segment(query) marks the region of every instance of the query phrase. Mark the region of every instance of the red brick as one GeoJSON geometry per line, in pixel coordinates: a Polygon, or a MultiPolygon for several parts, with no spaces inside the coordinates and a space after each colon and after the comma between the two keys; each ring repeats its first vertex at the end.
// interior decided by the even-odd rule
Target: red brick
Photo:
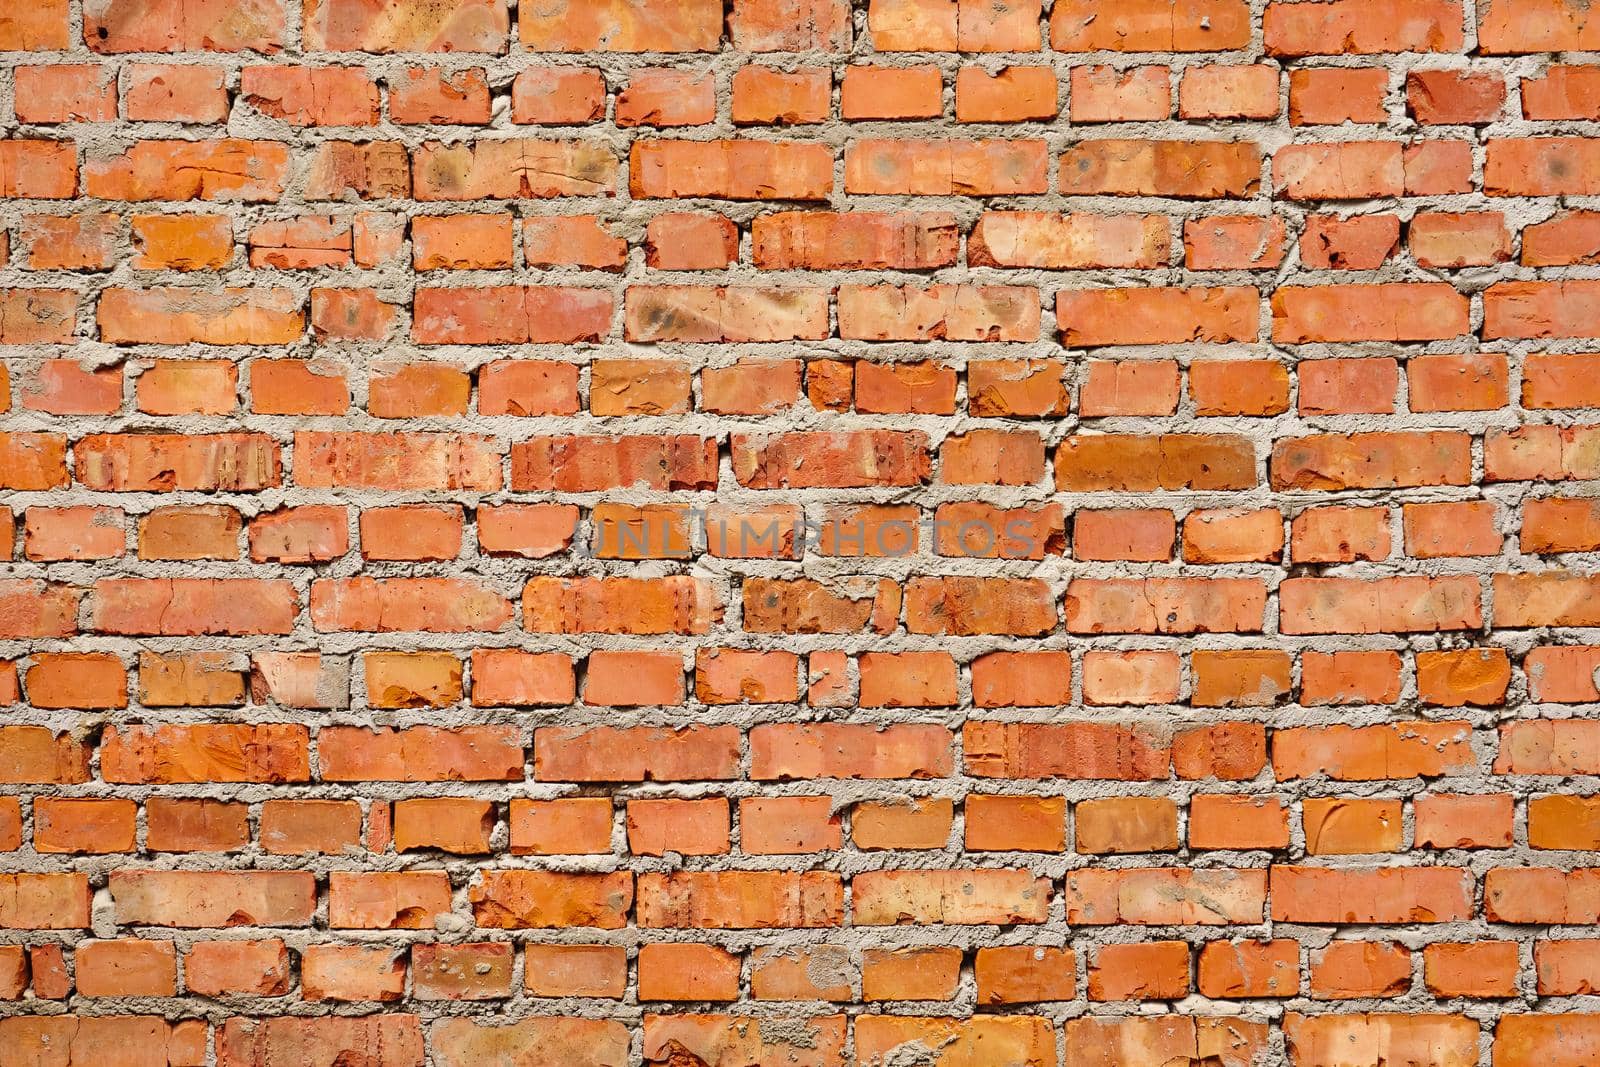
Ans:
{"type": "Polygon", "coordinates": [[[490,117],[490,94],[484,70],[475,68],[451,72],[432,67],[407,67],[390,84],[390,112],[392,120],[403,123],[460,124],[486,124],[490,117]]]}
{"type": "Polygon", "coordinates": [[[1465,433],[1434,432],[1363,433],[1279,439],[1270,461],[1271,480],[1274,488],[1331,490],[1433,485],[1465,485],[1470,479],[1470,438],[1465,433]]]}
{"type": "Polygon", "coordinates": [[[1058,80],[1054,71],[1047,67],[1014,65],[1002,68],[992,73],[978,66],[964,66],[958,71],[955,83],[956,120],[963,123],[1006,123],[1055,118],[1058,113],[1058,80]]]}
{"type": "Polygon", "coordinates": [[[1417,847],[1448,848],[1508,848],[1512,841],[1513,806],[1511,797],[1506,794],[1465,795],[1435,794],[1416,797],[1414,801],[1415,839],[1417,847]]]}
{"type": "Polygon", "coordinates": [[[1170,579],[1078,579],[1069,584],[1065,599],[1065,619],[1068,633],[1125,633],[1260,632],[1266,592],[1255,580],[1186,578],[1170,579]]]}
{"type": "Polygon", "coordinates": [[[961,955],[959,950],[951,948],[923,948],[898,950],[870,949],[863,952],[862,975],[863,1000],[868,1002],[898,1000],[949,1000],[954,994],[960,978],[961,955]]]}
{"type": "Polygon", "coordinates": [[[1264,18],[1265,43],[1269,54],[1288,56],[1327,54],[1366,54],[1396,52],[1455,52],[1462,48],[1464,25],[1462,6],[1457,0],[1423,0],[1407,10],[1406,19],[1384,18],[1391,11],[1373,0],[1326,0],[1303,9],[1281,2],[1269,3],[1264,18]]]}
{"type": "Polygon", "coordinates": [[[1348,1050],[1354,1045],[1370,1050],[1378,1060],[1387,1060],[1409,1048],[1426,1048],[1439,1063],[1470,1063],[1478,1045],[1479,1029],[1477,1022],[1459,1015],[1380,1013],[1307,1016],[1291,1013],[1285,1017],[1284,1027],[1287,1043],[1296,1061],[1328,1067],[1348,1057],[1348,1050]]]}
{"type": "Polygon", "coordinates": [[[31,560],[86,559],[115,558],[125,553],[124,517],[120,509],[83,506],[62,508],[30,508],[25,512],[23,528],[23,556],[31,560]]]}
{"type": "Polygon", "coordinates": [[[412,219],[413,263],[416,270],[447,269],[484,269],[511,267],[513,258],[513,219],[507,215],[451,215],[447,216],[423,216],[412,219]]]}
{"type": "Polygon", "coordinates": [[[1384,123],[1387,117],[1384,102],[1389,84],[1389,72],[1380,67],[1303,68],[1290,71],[1289,117],[1291,125],[1339,125],[1345,123],[1384,123]]]}
{"type": "Polygon", "coordinates": [[[68,8],[64,0],[45,0],[40,3],[11,14],[5,22],[0,22],[0,46],[10,50],[39,50],[67,48],[69,43],[68,8]]]}
{"type": "Polygon", "coordinates": [[[1538,993],[1550,995],[1586,994],[1594,988],[1597,961],[1595,956],[1596,944],[1592,939],[1568,940],[1549,939],[1536,942],[1534,954],[1538,993]]]}
{"type": "Polygon", "coordinates": [[[566,874],[526,870],[483,871],[470,888],[469,896],[477,926],[488,928],[540,928],[582,926],[612,929],[625,925],[624,915],[632,900],[632,875],[626,872],[611,874],[566,874]]]}
{"type": "Polygon", "coordinates": [[[883,67],[852,65],[845,68],[841,83],[841,116],[847,120],[908,120],[940,117],[943,107],[943,84],[940,72],[935,66],[883,67]]]}
{"type": "Polygon", "coordinates": [[[256,1019],[240,1016],[230,1018],[216,1033],[218,1060],[220,1067],[252,1067],[286,1056],[302,1056],[310,1062],[330,1064],[362,1055],[396,1067],[420,1067],[423,1061],[423,1033],[417,1015],[391,1013],[365,1016],[327,1016],[303,1018],[283,1017],[256,1019]]]}
{"type": "Polygon", "coordinates": [[[222,360],[158,360],[151,369],[139,376],[135,388],[137,404],[141,412],[158,415],[230,415],[237,406],[237,371],[234,365],[222,360]]]}
{"type": "Polygon", "coordinates": [[[1092,705],[1145,704],[1174,703],[1179,695],[1181,662],[1175,654],[1158,651],[1117,652],[1106,650],[1090,650],[1083,655],[1083,693],[1085,701],[1092,705]]]}
{"type": "Polygon", "coordinates": [[[583,195],[607,195],[615,191],[617,160],[609,149],[586,143],[524,139],[488,140],[459,144],[428,142],[414,151],[414,197],[421,201],[496,200],[583,195]]]}
{"type": "Polygon", "coordinates": [[[512,730],[496,726],[449,728],[419,726],[396,729],[388,728],[373,731],[358,727],[327,727],[318,732],[318,745],[322,779],[330,781],[490,781],[522,778],[522,750],[512,730]]]}
{"type": "Polygon", "coordinates": [[[1401,851],[1404,832],[1401,801],[1364,798],[1318,798],[1305,798],[1302,804],[1302,818],[1308,855],[1353,855],[1401,851]]]}
{"type": "Polygon", "coordinates": [[[1180,392],[1180,372],[1175,360],[1096,360],[1089,363],[1079,396],[1079,412],[1085,418],[1116,416],[1161,416],[1175,414],[1180,392]]]}
{"type": "Polygon", "coordinates": [[[1161,121],[1171,115],[1170,69],[1164,66],[1152,66],[1121,69],[1105,66],[1073,67],[1070,78],[1070,118],[1075,125],[1108,122],[1161,121]]]}
{"type": "Polygon", "coordinates": [[[839,849],[842,844],[842,819],[831,812],[831,799],[824,796],[811,797],[741,797],[739,808],[741,851],[754,855],[792,855],[839,849]]]}
{"type": "Polygon", "coordinates": [[[0,455],[0,541],[18,573],[0,582],[0,850],[28,869],[0,876],[0,928],[81,932],[0,947],[0,1049],[118,1067],[625,1062],[714,1067],[1009,1063],[1073,1067],[1437,1064],[1588,1064],[1600,1027],[1568,1006],[1516,1013],[1516,996],[1572,998],[1600,989],[1600,959],[1578,932],[1453,939],[1454,923],[1583,928],[1600,916],[1600,874],[1570,858],[1600,846],[1595,668],[1600,517],[1581,484],[1600,476],[1597,284],[1580,269],[1600,263],[1600,212],[1558,202],[1599,190],[1597,20],[1562,0],[1300,0],[731,0],[522,1],[481,0],[82,0],[41,0],[0,16],[18,134],[0,141],[0,267],[18,273],[0,295],[0,455]],[[216,1019],[122,1015],[125,996],[215,1002],[216,1019]],[[1291,1012],[1192,1014],[1191,992],[1218,1003],[1306,998],[1291,1012]],[[940,928],[1041,928],[974,950],[940,928]],[[864,954],[827,931],[875,926],[864,954]],[[1077,1000],[1104,1008],[1052,1028],[1077,1000]],[[1099,930],[1064,942],[1047,923],[1099,930]]]}
{"type": "Polygon", "coordinates": [[[522,71],[514,79],[512,93],[512,121],[519,124],[562,125],[586,124],[603,116],[605,111],[606,86],[600,71],[589,68],[559,67],[539,67],[522,71]]]}
{"type": "Polygon", "coordinates": [[[739,955],[711,945],[673,942],[641,945],[638,957],[639,980],[639,999],[644,1000],[729,1001],[738,1000],[740,964],[739,955]]]}
{"type": "MultiPolygon", "coordinates": [[[[1197,794],[1190,801],[1188,842],[1192,849],[1282,849],[1287,847],[1290,837],[1288,812],[1281,798],[1226,794],[1197,794]]],[[[1203,954],[1200,961],[1202,990],[1206,981],[1206,960],[1203,954]]],[[[1293,974],[1287,989],[1293,991],[1293,974]]],[[[1236,965],[1245,966],[1241,959],[1236,965]]]]}
{"type": "Polygon", "coordinates": [[[1505,406],[1509,401],[1508,369],[1504,357],[1495,353],[1484,353],[1474,356],[1420,356],[1407,363],[1409,406],[1415,412],[1450,411],[1489,411],[1505,406]]]}
{"type": "Polygon", "coordinates": [[[1253,144],[1216,141],[1172,141],[1105,139],[1080,141],[1061,158],[1060,192],[1075,195],[1160,196],[1187,199],[1211,199],[1254,195],[1260,183],[1261,153],[1253,144]]]}
{"type": "Polygon", "coordinates": [[[315,878],[307,871],[117,871],[111,872],[110,891],[119,924],[201,928],[241,925],[287,926],[309,926],[316,901],[315,878]]]}
{"type": "Polygon", "coordinates": [[[530,945],[524,949],[525,987],[529,995],[537,997],[585,996],[621,998],[627,984],[627,966],[626,951],[622,946],[578,945],[530,945]]]}
{"type": "Polygon", "coordinates": [[[596,216],[576,216],[570,217],[527,218],[522,221],[524,258],[529,266],[568,265],[615,271],[623,268],[627,261],[627,242],[612,235],[596,216]]]}
{"type": "Polygon", "coordinates": [[[858,194],[1002,196],[1046,192],[1048,155],[1044,141],[1030,139],[961,141],[872,138],[853,142],[845,151],[845,192],[858,194]]]}
{"type": "Polygon", "coordinates": [[[1080,925],[1108,925],[1122,923],[1141,925],[1224,925],[1259,922],[1264,912],[1267,888],[1267,872],[1259,870],[1160,868],[1126,868],[1118,869],[1083,869],[1066,877],[1064,891],[1067,921],[1080,925]]]}
{"type": "Polygon", "coordinates": [[[88,941],[80,945],[74,954],[78,994],[88,997],[141,996],[171,996],[176,993],[177,981],[176,953],[172,942],[134,939],[88,941]]]}
{"type": "Polygon", "coordinates": [[[876,0],[870,7],[868,24],[875,48],[880,51],[1037,51],[1040,47],[1038,27],[1040,13],[1038,0],[1008,0],[998,5],[986,5],[964,0],[928,4],[910,0],[876,0]]]}
{"type": "Polygon", "coordinates": [[[1212,489],[1246,488],[1255,485],[1254,458],[1248,440],[1228,435],[1131,435],[1109,434],[1071,436],[1058,448],[1055,461],[1056,486],[1062,491],[1086,491],[1108,489],[1135,491],[1186,487],[1212,489]]]}
{"type": "Polygon", "coordinates": [[[1442,923],[1470,915],[1473,879],[1467,871],[1452,867],[1354,868],[1333,869],[1299,866],[1274,866],[1271,872],[1273,918],[1278,921],[1357,923],[1442,923]]]}
{"type": "Polygon", "coordinates": [[[1095,347],[1103,345],[1143,345],[1205,342],[1255,341],[1258,334],[1258,293],[1250,287],[1217,288],[1160,288],[1063,291],[1057,294],[1056,313],[1063,343],[1069,347],[1095,347]]]}
{"type": "Polygon", "coordinates": [[[299,125],[370,126],[378,122],[379,100],[377,85],[364,69],[356,67],[314,67],[294,65],[248,65],[240,71],[240,91],[246,103],[268,117],[299,125]]]}
{"type": "Polygon", "coordinates": [[[613,813],[609,799],[585,797],[547,801],[513,800],[510,810],[510,840],[513,854],[555,855],[566,854],[593,854],[609,852],[611,847],[613,813]]]}
{"type": "Polygon", "coordinates": [[[275,360],[257,359],[251,365],[251,390],[253,410],[260,414],[277,415],[342,414],[350,404],[350,392],[341,369],[323,361],[275,360]]]}
{"type": "Polygon", "coordinates": [[[1249,65],[1199,65],[1186,68],[1181,78],[1179,90],[1179,115],[1185,119],[1214,119],[1273,118],[1278,115],[1280,74],[1277,68],[1262,64],[1249,65]]]}
{"type": "Polygon", "coordinates": [[[633,146],[630,159],[630,189],[635,198],[703,197],[736,200],[762,200],[775,199],[824,200],[833,188],[833,154],[826,146],[808,143],[731,140],[703,142],[671,140],[639,140],[633,146]]]}
{"type": "Polygon", "coordinates": [[[831,73],[823,68],[803,68],[789,72],[754,65],[741,67],[731,79],[731,118],[736,125],[797,125],[822,123],[829,117],[831,103],[831,73]]]}
{"type": "Polygon", "coordinates": [[[1224,51],[1243,47],[1250,37],[1250,14],[1242,0],[1206,0],[1177,9],[1161,0],[1132,0],[1112,13],[1103,12],[1092,0],[1069,0],[1052,8],[1050,35],[1052,48],[1061,52],[1112,51],[1144,52],[1181,51],[1224,51]]]}
{"type": "Polygon", "coordinates": [[[1105,945],[1100,947],[1089,968],[1088,999],[1096,1001],[1150,1000],[1168,1000],[1181,998],[1189,992],[1190,961],[1188,944],[1180,940],[1144,943],[1105,945]]]}
{"type": "Polygon", "coordinates": [[[535,730],[533,753],[535,779],[547,781],[727,780],[738,776],[738,731],[730,727],[690,726],[678,730],[654,727],[554,727],[535,730]]]}
{"type": "Polygon", "coordinates": [[[34,847],[38,852],[48,854],[94,854],[133,852],[135,845],[134,839],[137,807],[132,801],[117,799],[75,799],[40,797],[34,803],[34,847]]]}
{"type": "Polygon", "coordinates": [[[175,200],[240,200],[248,202],[276,202],[285,190],[289,153],[286,145],[278,141],[228,139],[209,141],[137,141],[120,156],[110,156],[86,162],[84,169],[84,191],[90,196],[124,201],[175,200]]]}
{"type": "MultiPolygon", "coordinates": [[[[1506,102],[1506,85],[1496,71],[1415,70],[1409,73],[1406,80],[1407,110],[1421,123],[1428,125],[1488,124],[1499,117],[1506,102]]],[[[1528,100],[1528,89],[1525,81],[1523,92],[1524,100],[1528,100]]]]}
{"type": "Polygon", "coordinates": [[[1063,777],[1094,780],[1146,780],[1164,777],[1168,765],[1168,740],[1156,733],[1133,726],[1087,722],[1050,724],[1030,723],[969,722],[964,731],[965,761],[969,772],[980,777],[1063,777]]]}
{"type": "Polygon", "coordinates": [[[1393,215],[1363,215],[1345,219],[1319,213],[1309,217],[1299,245],[1301,259],[1309,269],[1376,270],[1397,253],[1400,240],[1400,219],[1393,215]]]}
{"type": "Polygon", "coordinates": [[[404,952],[393,948],[311,944],[302,955],[302,990],[306,1000],[394,1001],[400,999],[405,982],[406,965],[404,952]]]}
{"type": "Polygon", "coordinates": [[[1290,689],[1291,663],[1289,653],[1271,649],[1255,650],[1196,650],[1191,656],[1191,668],[1194,676],[1191,702],[1196,706],[1248,707],[1273,705],[1287,697],[1290,689]]]}
{"type": "Polygon", "coordinates": [[[26,262],[31,269],[104,270],[112,266],[113,248],[120,227],[118,216],[107,214],[83,214],[71,216],[32,215],[23,217],[19,233],[22,242],[26,247],[26,262]]]}
{"type": "Polygon", "coordinates": [[[1470,733],[1462,722],[1417,722],[1366,726],[1293,727],[1276,732],[1273,743],[1273,769],[1280,780],[1324,774],[1339,781],[1374,781],[1392,778],[1435,777],[1478,764],[1468,744],[1470,733]]]}
{"type": "MultiPolygon", "coordinates": [[[[117,1064],[159,1064],[174,1067],[191,1067],[204,1062],[208,1026],[195,1018],[171,1024],[157,1015],[58,1015],[51,1017],[13,1017],[0,1024],[0,1039],[10,1047],[59,1050],[62,1055],[94,1058],[117,1064]]],[[[35,963],[35,993],[42,997],[63,997],[65,992],[41,993],[40,965],[35,963]]],[[[48,950],[59,959],[59,945],[37,946],[32,954],[38,957],[48,950]]]]}
{"type": "Polygon", "coordinates": [[[683,0],[668,11],[640,11],[626,0],[597,0],[593,3],[571,4],[564,0],[551,8],[519,9],[519,31],[522,44],[531,51],[560,52],[607,51],[620,52],[691,52],[716,50],[722,28],[722,8],[709,0],[683,0]]]}
{"type": "Polygon", "coordinates": [[[224,87],[227,72],[221,67],[194,65],[134,64],[129,67],[128,85],[124,95],[124,106],[127,118],[135,120],[194,123],[217,123],[226,119],[229,108],[229,99],[224,87]]]}
{"type": "Polygon", "coordinates": [[[290,957],[283,941],[275,938],[256,941],[198,941],[184,956],[185,986],[189,992],[207,996],[230,995],[281,996],[290,992],[290,957]]]}
{"type": "Polygon", "coordinates": [[[843,0],[739,0],[733,5],[728,24],[735,48],[759,52],[776,52],[817,50],[836,51],[848,49],[852,37],[849,5],[843,0]]]}
{"type": "Polygon", "coordinates": [[[1490,54],[1511,54],[1552,50],[1585,49],[1596,40],[1596,27],[1581,9],[1574,10],[1566,6],[1554,6],[1535,0],[1506,0],[1483,14],[1479,28],[1481,50],[1490,54]]]}
{"type": "Polygon", "coordinates": [[[316,51],[366,51],[370,52],[431,51],[468,51],[505,52],[507,43],[508,19],[504,0],[451,0],[441,7],[429,7],[416,0],[403,0],[388,18],[375,18],[376,13],[350,0],[309,0],[304,12],[306,48],[316,51]]]}
{"type": "Polygon", "coordinates": [[[595,289],[582,288],[505,286],[485,289],[423,288],[416,291],[412,337],[419,344],[569,343],[598,340],[608,333],[613,304],[611,294],[595,289]]]}

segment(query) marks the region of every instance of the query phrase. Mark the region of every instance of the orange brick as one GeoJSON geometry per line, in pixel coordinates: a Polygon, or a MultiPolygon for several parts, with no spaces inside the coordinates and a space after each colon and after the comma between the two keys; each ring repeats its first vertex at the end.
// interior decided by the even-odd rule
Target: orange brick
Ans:
{"type": "Polygon", "coordinates": [[[1075,806],[1074,817],[1076,830],[1075,847],[1079,853],[1092,854],[1175,851],[1179,842],[1176,805],[1166,798],[1144,797],[1123,797],[1083,801],[1075,806]]]}
{"type": "Polygon", "coordinates": [[[242,804],[207,800],[190,800],[152,797],[146,804],[147,848],[158,851],[193,852],[212,852],[229,851],[245,847],[250,839],[246,806],[242,804]]]}
{"type": "Polygon", "coordinates": [[[966,849],[976,851],[1012,851],[1059,852],[1065,848],[1065,801],[1059,798],[1037,798],[973,794],[968,797],[966,803],[966,849]]]}
{"type": "Polygon", "coordinates": [[[1070,118],[1073,123],[1159,121],[1168,118],[1171,112],[1170,70],[1163,65],[1121,69],[1104,66],[1082,66],[1072,68],[1070,79],[1070,118]]]}
{"type": "Polygon", "coordinates": [[[1251,707],[1270,706],[1285,698],[1290,690],[1291,659],[1288,652],[1265,650],[1195,651],[1191,656],[1191,667],[1194,677],[1191,701],[1196,706],[1251,707]]]}
{"type": "Polygon", "coordinates": [[[260,817],[260,843],[268,853],[291,855],[309,853],[341,854],[346,848],[355,846],[361,837],[362,807],[352,801],[290,800],[269,800],[263,804],[260,817]]]}
{"type": "Polygon", "coordinates": [[[610,801],[604,798],[572,798],[552,801],[513,800],[510,810],[511,848],[514,854],[556,854],[601,853],[611,851],[612,809],[610,801]]]}
{"type": "Polygon", "coordinates": [[[1076,957],[1071,949],[1018,945],[980,948],[975,955],[974,969],[979,1003],[989,1005],[1069,1000],[1076,996],[1076,957]]]}
{"type": "Polygon", "coordinates": [[[530,944],[524,948],[524,986],[529,995],[536,997],[588,996],[616,999],[622,996],[627,984],[627,952],[622,946],[582,945],[550,945],[530,944]]]}
{"type": "Polygon", "coordinates": [[[520,72],[512,84],[512,118],[514,123],[549,125],[582,125],[600,118],[605,113],[606,85],[600,71],[589,68],[551,67],[536,67],[520,72]]]}
{"type": "Polygon", "coordinates": [[[1384,98],[1388,88],[1389,73],[1381,68],[1304,68],[1290,71],[1289,117],[1291,125],[1338,125],[1344,123],[1381,123],[1386,120],[1384,98]]]}
{"type": "Polygon", "coordinates": [[[897,801],[865,802],[855,807],[852,816],[852,837],[858,847],[866,849],[924,849],[943,848],[949,836],[953,818],[953,806],[951,800],[936,798],[916,799],[905,797],[897,801]]]}
{"type": "Polygon", "coordinates": [[[1372,941],[1335,941],[1319,953],[1314,953],[1309,973],[1309,985],[1312,996],[1321,999],[1350,999],[1372,997],[1393,997],[1405,993],[1412,984],[1411,954],[1400,944],[1372,941]]]}
{"type": "Polygon", "coordinates": [[[738,999],[740,962],[738,955],[712,945],[688,943],[652,943],[641,946],[638,957],[639,977],[639,996],[641,1000],[729,1001],[738,999]]]}
{"type": "Polygon", "coordinates": [[[148,996],[173,996],[177,991],[177,969],[175,946],[168,941],[125,939],[91,941],[80,945],[74,953],[78,994],[87,997],[148,996]]]}
{"type": "Polygon", "coordinates": [[[1179,115],[1185,119],[1212,119],[1275,118],[1279,110],[1279,72],[1274,66],[1258,65],[1199,65],[1186,68],[1179,88],[1179,115]]]}
{"type": "Polygon", "coordinates": [[[1318,798],[1306,798],[1303,804],[1303,820],[1308,853],[1315,855],[1341,855],[1400,851],[1404,829],[1400,801],[1362,798],[1318,798]]]}
{"type": "Polygon", "coordinates": [[[1391,704],[1397,700],[1400,693],[1402,664],[1398,655],[1392,652],[1336,652],[1328,653],[1307,651],[1302,660],[1302,701],[1309,705],[1344,704],[1391,704]]]}
{"type": "Polygon", "coordinates": [[[1508,794],[1491,794],[1475,795],[1430,794],[1416,797],[1414,804],[1416,845],[1420,847],[1445,848],[1488,848],[1509,847],[1512,841],[1513,802],[1508,794]]]}
{"type": "Polygon", "coordinates": [[[1188,842],[1194,849],[1281,849],[1288,847],[1290,830],[1287,810],[1281,798],[1225,794],[1198,794],[1190,801],[1188,842]]]}
{"type": "Polygon", "coordinates": [[[752,855],[793,855],[839,849],[842,844],[842,818],[832,811],[832,799],[824,796],[810,797],[747,797],[739,800],[740,850],[752,855]]]}
{"type": "Polygon", "coordinates": [[[1095,954],[1089,969],[1088,997],[1095,1001],[1146,1000],[1167,1000],[1183,998],[1190,990],[1190,961],[1188,944],[1180,940],[1137,944],[1104,945],[1095,954]]]}
{"type": "Polygon", "coordinates": [[[1007,66],[993,73],[977,66],[964,66],[958,72],[955,85],[957,122],[998,123],[1051,119],[1058,115],[1058,81],[1055,72],[1047,67],[1025,66],[1007,66]]]}
{"type": "Polygon", "coordinates": [[[1497,705],[1502,702],[1511,680],[1511,666],[1507,652],[1499,647],[1436,652],[1418,652],[1417,657],[1417,680],[1419,695],[1425,704],[1448,707],[1497,705]]]}
{"type": "Polygon", "coordinates": [[[1478,998],[1510,997],[1515,995],[1520,962],[1517,943],[1508,941],[1482,941],[1468,944],[1439,943],[1428,945],[1424,950],[1424,981],[1430,993],[1440,998],[1460,996],[1478,998]]]}
{"type": "Polygon", "coordinates": [[[1210,941],[1202,948],[1198,960],[1198,988],[1202,995],[1222,999],[1293,996],[1299,991],[1300,971],[1299,947],[1296,941],[1285,939],[1269,941],[1210,941]]]}
{"type": "Polygon", "coordinates": [[[40,797],[34,803],[34,848],[41,853],[104,853],[131,852],[134,847],[134,824],[137,807],[132,801],[119,799],[74,799],[40,797]]]}
{"type": "Polygon", "coordinates": [[[848,120],[906,120],[938,117],[942,111],[942,77],[935,66],[879,67],[853,65],[845,68],[841,84],[841,115],[848,120]]]}
{"type": "Polygon", "coordinates": [[[662,855],[671,852],[687,855],[707,855],[727,852],[729,847],[729,803],[724,797],[701,800],[648,799],[629,801],[625,821],[630,851],[637,855],[662,855]]]}

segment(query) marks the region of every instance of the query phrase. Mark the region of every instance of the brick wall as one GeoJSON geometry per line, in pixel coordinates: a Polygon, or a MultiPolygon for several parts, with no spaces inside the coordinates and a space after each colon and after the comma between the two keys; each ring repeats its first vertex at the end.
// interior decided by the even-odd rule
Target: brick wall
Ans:
{"type": "Polygon", "coordinates": [[[1600,1061],[1600,692],[1600,61],[1600,11],[1585,0],[303,0],[13,0],[0,11],[0,706],[0,1067],[845,1067],[1591,1067],[1600,1061]]]}

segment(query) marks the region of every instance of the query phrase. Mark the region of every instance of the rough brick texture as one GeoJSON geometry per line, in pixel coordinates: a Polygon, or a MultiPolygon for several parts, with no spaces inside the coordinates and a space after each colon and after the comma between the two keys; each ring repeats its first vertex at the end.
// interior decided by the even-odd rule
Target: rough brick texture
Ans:
{"type": "Polygon", "coordinates": [[[1267,1067],[1594,1067],[1600,1045],[1600,73],[1600,6],[1565,0],[9,0],[0,25],[0,1067],[1267,1067]]]}

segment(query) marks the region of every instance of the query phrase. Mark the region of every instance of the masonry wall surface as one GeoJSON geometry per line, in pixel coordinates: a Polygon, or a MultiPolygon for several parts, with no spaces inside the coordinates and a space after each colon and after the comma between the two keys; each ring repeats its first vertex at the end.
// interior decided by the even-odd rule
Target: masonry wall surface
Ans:
{"type": "Polygon", "coordinates": [[[0,1067],[845,1067],[1592,1067],[1600,1062],[1600,493],[1600,8],[1573,0],[10,0],[0,17],[0,1067]]]}

